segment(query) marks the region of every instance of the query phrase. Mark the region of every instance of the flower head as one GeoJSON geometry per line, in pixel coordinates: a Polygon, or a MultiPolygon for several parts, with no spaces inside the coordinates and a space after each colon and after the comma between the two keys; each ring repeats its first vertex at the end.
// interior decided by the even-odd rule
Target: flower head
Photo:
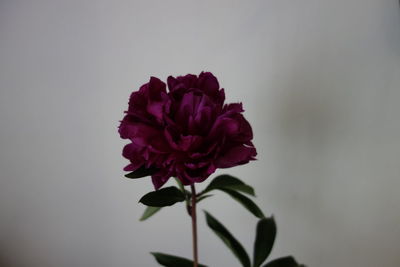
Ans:
{"type": "Polygon", "coordinates": [[[149,82],[140,87],[139,91],[133,92],[130,97],[128,110],[119,127],[120,137],[132,141],[123,148],[123,156],[130,160],[130,164],[125,167],[124,171],[134,171],[140,168],[151,168],[155,170],[152,176],[152,181],[156,189],[160,188],[170,177],[177,177],[184,185],[188,185],[204,181],[218,168],[227,168],[247,163],[256,158],[256,150],[251,141],[253,137],[251,126],[242,114],[243,110],[242,103],[224,104],[225,98],[224,89],[221,89],[215,76],[208,72],[202,72],[198,76],[190,74],[176,77],[167,77],[168,91],[166,84],[157,78],[151,77],[149,82]]]}

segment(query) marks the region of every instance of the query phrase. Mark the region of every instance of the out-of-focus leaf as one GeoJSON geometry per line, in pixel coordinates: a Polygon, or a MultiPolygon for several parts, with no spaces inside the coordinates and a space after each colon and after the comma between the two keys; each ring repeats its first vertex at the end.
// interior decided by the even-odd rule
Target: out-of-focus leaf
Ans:
{"type": "Polygon", "coordinates": [[[276,225],[273,217],[269,218],[264,218],[260,220],[257,225],[256,232],[256,237],[254,245],[253,267],[259,267],[267,258],[272,250],[276,235],[276,225]]]}
{"type": "Polygon", "coordinates": [[[213,179],[211,182],[202,193],[205,193],[215,189],[228,189],[236,191],[239,191],[253,196],[255,195],[254,190],[252,187],[246,184],[239,179],[235,177],[228,175],[220,175],[213,179]]]}
{"type": "Polygon", "coordinates": [[[177,188],[173,186],[168,187],[164,188],[151,192],[150,192],[143,196],[139,201],[140,202],[148,206],[157,207],[161,207],[170,206],[178,202],[181,202],[185,200],[185,195],[177,188]]]}
{"type": "Polygon", "coordinates": [[[241,263],[244,267],[249,267],[251,266],[249,257],[242,245],[237,240],[220,222],[215,219],[212,215],[205,211],[206,218],[207,224],[214,232],[225,244],[233,253],[241,263]]]}
{"type": "Polygon", "coordinates": [[[191,192],[185,189],[183,184],[179,179],[175,177],[174,179],[175,179],[179,187],[179,188],[181,191],[185,196],[186,207],[189,215],[190,216],[189,206],[190,206],[189,200],[191,196],[191,192]]]}
{"type": "Polygon", "coordinates": [[[147,219],[156,213],[161,209],[161,207],[157,207],[147,206],[141,218],[140,217],[140,221],[143,221],[147,219]]]}
{"type": "Polygon", "coordinates": [[[304,265],[299,265],[292,256],[287,256],[285,257],[279,258],[274,260],[263,266],[264,267],[300,267],[304,265]]]}
{"type": "Polygon", "coordinates": [[[176,178],[175,176],[174,178],[178,185],[179,189],[183,192],[185,191],[184,186],[180,180],[181,179],[176,178]]]}
{"type": "MultiPolygon", "coordinates": [[[[157,252],[152,252],[151,254],[153,255],[158,263],[163,266],[170,267],[193,267],[193,261],[185,258],[175,256],[157,252]]],[[[208,267],[205,265],[200,264],[197,266],[202,267],[208,267]]]]}
{"type": "Polygon", "coordinates": [[[257,217],[259,218],[263,218],[265,217],[263,213],[259,207],[250,199],[244,195],[232,190],[226,189],[218,189],[226,193],[241,204],[249,211],[257,217]]]}
{"type": "Polygon", "coordinates": [[[209,195],[204,195],[200,196],[197,200],[197,204],[198,203],[203,200],[212,196],[214,195],[211,194],[207,194],[209,195]]]}
{"type": "Polygon", "coordinates": [[[186,195],[187,198],[190,199],[192,195],[192,193],[188,190],[185,189],[184,191],[186,195]]]}
{"type": "Polygon", "coordinates": [[[158,171],[154,168],[146,168],[143,166],[138,169],[125,175],[125,177],[133,179],[142,178],[153,174],[158,171]]]}

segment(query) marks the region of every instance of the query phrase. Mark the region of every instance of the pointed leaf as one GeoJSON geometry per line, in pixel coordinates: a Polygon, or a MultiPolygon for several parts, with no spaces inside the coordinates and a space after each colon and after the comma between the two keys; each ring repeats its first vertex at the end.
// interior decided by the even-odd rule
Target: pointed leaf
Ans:
{"type": "Polygon", "coordinates": [[[226,193],[241,204],[249,211],[259,218],[263,218],[265,217],[262,211],[261,210],[252,200],[245,196],[235,191],[227,189],[218,189],[226,193]]]}
{"type": "Polygon", "coordinates": [[[257,225],[256,233],[256,237],[254,247],[253,266],[258,267],[266,260],[272,250],[276,235],[276,231],[277,231],[275,222],[272,216],[271,218],[264,218],[260,220],[257,225]]]}
{"type": "Polygon", "coordinates": [[[178,185],[179,188],[183,193],[185,190],[183,183],[180,181],[181,180],[176,177],[174,177],[174,178],[178,185]]]}
{"type": "Polygon", "coordinates": [[[208,225],[214,232],[225,244],[233,253],[238,259],[244,267],[249,267],[251,266],[249,257],[242,245],[240,244],[226,228],[210,214],[209,213],[205,211],[206,219],[208,225]]]}
{"type": "MultiPolygon", "coordinates": [[[[193,261],[185,258],[175,256],[157,252],[151,252],[151,253],[155,258],[158,263],[163,266],[170,267],[193,267],[193,261]]],[[[202,267],[207,267],[207,266],[200,264],[197,266],[202,267]]]]}
{"type": "Polygon", "coordinates": [[[276,259],[263,266],[264,267],[300,267],[304,265],[299,265],[292,256],[286,256],[288,257],[284,257],[276,259]]]}
{"type": "Polygon", "coordinates": [[[173,186],[164,188],[148,193],[141,198],[139,202],[140,202],[148,206],[157,207],[171,206],[172,205],[178,202],[181,202],[185,200],[185,195],[177,188],[173,186]]]}
{"type": "Polygon", "coordinates": [[[161,209],[161,207],[157,207],[147,206],[141,218],[140,217],[140,221],[143,221],[147,219],[156,213],[161,209]]]}
{"type": "MultiPolygon", "coordinates": [[[[190,196],[191,198],[191,192],[185,189],[183,184],[179,179],[175,177],[174,179],[175,179],[179,187],[179,188],[184,195],[185,195],[185,199],[186,205],[188,212],[189,212],[188,208],[190,204],[189,201],[190,196]]],[[[189,215],[190,217],[190,212],[189,215]]]]}
{"type": "Polygon", "coordinates": [[[141,178],[152,175],[153,174],[158,170],[154,168],[146,168],[143,166],[138,169],[132,172],[125,175],[125,177],[133,179],[141,178]]]}
{"type": "Polygon", "coordinates": [[[228,189],[236,191],[239,191],[250,195],[255,196],[254,189],[237,178],[229,175],[220,175],[213,179],[211,182],[203,192],[204,193],[208,192],[215,189],[228,189]]]}
{"type": "Polygon", "coordinates": [[[204,195],[200,196],[197,200],[197,204],[198,203],[203,200],[214,195],[210,194],[207,194],[209,195],[204,195]]]}

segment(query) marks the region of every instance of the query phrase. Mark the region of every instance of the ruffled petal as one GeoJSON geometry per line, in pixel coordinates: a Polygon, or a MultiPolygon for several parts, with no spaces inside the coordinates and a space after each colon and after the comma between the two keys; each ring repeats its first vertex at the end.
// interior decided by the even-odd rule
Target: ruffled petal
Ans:
{"type": "Polygon", "coordinates": [[[216,160],[216,164],[218,168],[228,168],[247,163],[251,160],[255,160],[255,156],[257,155],[255,147],[251,147],[243,145],[239,145],[231,148],[228,150],[216,160]]]}
{"type": "Polygon", "coordinates": [[[139,90],[130,94],[129,107],[119,127],[120,138],[128,139],[132,142],[124,147],[123,154],[131,163],[125,167],[125,171],[133,171],[141,167],[154,167],[160,170],[151,177],[156,190],[164,185],[171,176],[177,177],[186,185],[201,182],[208,178],[218,168],[226,168],[244,164],[251,160],[254,160],[257,153],[252,143],[253,135],[251,126],[241,113],[244,111],[241,103],[225,104],[225,91],[221,89],[217,79],[211,72],[202,72],[198,76],[191,74],[175,77],[168,77],[167,84],[155,77],[151,77],[149,82],[141,86],[139,90]]]}

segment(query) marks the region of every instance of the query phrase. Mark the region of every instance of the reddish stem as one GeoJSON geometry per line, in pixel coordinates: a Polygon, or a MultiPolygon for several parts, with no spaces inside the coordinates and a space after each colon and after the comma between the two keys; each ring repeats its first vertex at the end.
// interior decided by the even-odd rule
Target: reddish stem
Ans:
{"type": "Polygon", "coordinates": [[[191,208],[192,228],[193,251],[193,256],[194,262],[193,267],[198,267],[198,250],[197,231],[197,227],[196,208],[196,192],[194,184],[192,185],[191,186],[191,190],[192,196],[191,201],[192,199],[191,208]]]}

